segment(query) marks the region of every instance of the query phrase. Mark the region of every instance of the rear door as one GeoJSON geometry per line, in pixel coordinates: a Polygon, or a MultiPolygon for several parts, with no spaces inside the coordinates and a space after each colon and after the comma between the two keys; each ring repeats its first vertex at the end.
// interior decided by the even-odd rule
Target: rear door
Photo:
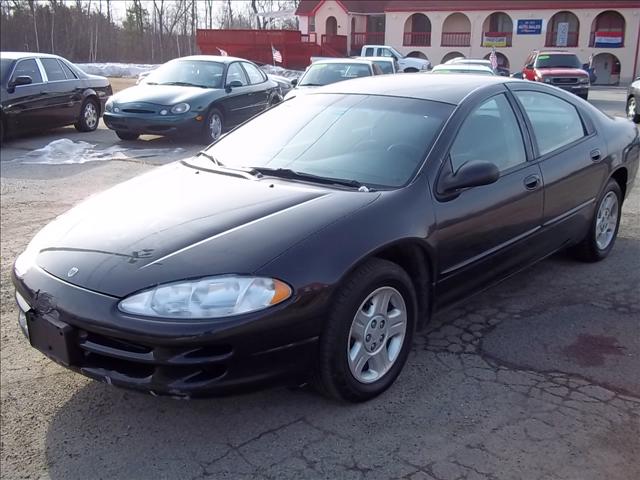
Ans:
{"type": "Polygon", "coordinates": [[[242,62],[242,65],[246,73],[252,93],[253,102],[251,116],[261,112],[267,108],[270,94],[269,82],[265,73],[260,70],[253,64],[246,62],[242,62]]]}
{"type": "Polygon", "coordinates": [[[608,154],[606,150],[606,141],[598,133],[588,116],[580,111],[579,102],[563,92],[556,95],[548,89],[525,84],[510,86],[530,127],[534,143],[534,154],[539,162],[545,185],[545,192],[543,225],[547,233],[544,238],[557,248],[572,240],[578,240],[584,236],[589,226],[599,191],[608,173],[608,168],[604,160],[608,154]]]}
{"type": "Polygon", "coordinates": [[[28,58],[17,61],[12,74],[9,80],[9,86],[19,76],[28,76],[32,78],[32,83],[28,85],[15,86],[13,93],[8,93],[8,101],[4,111],[11,129],[24,130],[30,130],[50,127],[50,116],[47,109],[47,101],[45,97],[45,86],[42,73],[38,64],[34,58],[28,58]]]}
{"type": "Polygon", "coordinates": [[[45,87],[46,89],[47,107],[50,111],[52,124],[60,126],[70,124],[76,122],[79,116],[80,108],[82,100],[82,92],[78,80],[74,78],[69,79],[61,63],[55,58],[40,58],[39,60],[45,72],[47,78],[45,87]]]}
{"type": "Polygon", "coordinates": [[[514,106],[514,102],[500,85],[500,93],[484,98],[456,114],[452,131],[458,131],[448,150],[448,154],[435,186],[435,192],[440,192],[440,179],[448,173],[456,172],[466,162],[480,160],[495,163],[500,171],[500,178],[493,184],[465,189],[452,197],[438,193],[434,203],[437,222],[437,302],[440,307],[462,298],[468,293],[479,290],[504,277],[541,255],[535,245],[534,239],[541,226],[543,210],[543,185],[539,166],[532,160],[530,140],[520,113],[514,106]]]}
{"type": "Polygon", "coordinates": [[[225,126],[231,126],[236,125],[251,117],[255,108],[253,94],[253,90],[250,86],[245,72],[240,63],[241,62],[232,62],[227,69],[225,84],[226,92],[226,96],[223,101],[226,115],[225,118],[225,126]],[[232,82],[240,82],[241,86],[232,87],[230,86],[232,82]]]}

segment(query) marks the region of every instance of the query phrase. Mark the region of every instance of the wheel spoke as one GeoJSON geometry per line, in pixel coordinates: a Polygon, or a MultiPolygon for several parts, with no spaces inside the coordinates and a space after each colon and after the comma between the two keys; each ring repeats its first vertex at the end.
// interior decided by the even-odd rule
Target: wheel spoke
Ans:
{"type": "Polygon", "coordinates": [[[388,329],[388,338],[392,338],[398,335],[403,335],[406,330],[406,315],[403,315],[397,319],[390,321],[392,322],[388,329]]]}
{"type": "Polygon", "coordinates": [[[361,309],[357,314],[352,325],[351,332],[351,336],[357,340],[362,340],[364,337],[364,333],[367,325],[370,319],[370,317],[365,314],[361,309]]]}
{"type": "Polygon", "coordinates": [[[361,375],[364,367],[368,360],[369,360],[369,356],[363,346],[361,342],[356,342],[349,353],[349,362],[352,368],[352,371],[356,373],[357,375],[361,375]]]}
{"type": "Polygon", "coordinates": [[[388,356],[386,348],[382,348],[380,351],[369,358],[369,369],[375,371],[378,378],[385,373],[389,367],[390,362],[388,356]]]}
{"type": "Polygon", "coordinates": [[[374,314],[383,315],[387,313],[390,300],[392,295],[392,291],[388,290],[384,290],[377,294],[374,298],[374,314]]]}

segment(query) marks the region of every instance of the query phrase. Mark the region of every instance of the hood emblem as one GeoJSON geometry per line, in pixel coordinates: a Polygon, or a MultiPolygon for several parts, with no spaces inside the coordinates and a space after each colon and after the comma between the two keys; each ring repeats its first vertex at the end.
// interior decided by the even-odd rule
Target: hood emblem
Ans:
{"type": "Polygon", "coordinates": [[[68,277],[72,277],[78,273],[79,269],[77,267],[73,267],[68,271],[67,276],[68,277]]]}

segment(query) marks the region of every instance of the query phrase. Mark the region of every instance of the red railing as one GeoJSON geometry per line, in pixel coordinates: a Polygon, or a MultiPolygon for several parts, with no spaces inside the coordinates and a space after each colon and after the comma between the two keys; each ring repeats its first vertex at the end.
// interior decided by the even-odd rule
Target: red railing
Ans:
{"type": "Polygon", "coordinates": [[[491,46],[499,47],[503,46],[510,47],[512,46],[512,40],[513,32],[484,32],[481,41],[481,46],[488,47],[493,47],[491,46]],[[495,44],[495,41],[505,38],[504,45],[495,44]]]}
{"type": "Polygon", "coordinates": [[[405,32],[403,40],[403,46],[431,46],[431,32],[405,32]]]}
{"type": "Polygon", "coordinates": [[[301,35],[301,39],[302,43],[312,43],[317,44],[317,36],[315,32],[311,32],[311,33],[301,35]]]}
{"type": "Polygon", "coordinates": [[[377,44],[381,45],[384,44],[385,36],[385,32],[352,32],[351,37],[351,47],[353,51],[355,49],[360,50],[363,45],[371,44],[375,45],[377,44]]]}
{"type": "Polygon", "coordinates": [[[339,35],[323,34],[321,37],[321,46],[327,46],[332,49],[341,54],[346,56],[347,52],[347,35],[339,35]]]}
{"type": "Polygon", "coordinates": [[[457,47],[470,46],[471,32],[443,32],[441,40],[441,46],[453,47],[457,47]]]}
{"type": "Polygon", "coordinates": [[[618,43],[608,43],[597,46],[600,48],[624,48],[624,31],[613,31],[611,32],[591,32],[590,37],[589,46],[594,48],[596,43],[595,39],[597,33],[599,37],[619,37],[622,41],[618,43]]]}
{"type": "Polygon", "coordinates": [[[558,31],[548,31],[546,36],[546,40],[545,47],[578,47],[579,32],[568,32],[566,45],[558,45],[558,31]]]}

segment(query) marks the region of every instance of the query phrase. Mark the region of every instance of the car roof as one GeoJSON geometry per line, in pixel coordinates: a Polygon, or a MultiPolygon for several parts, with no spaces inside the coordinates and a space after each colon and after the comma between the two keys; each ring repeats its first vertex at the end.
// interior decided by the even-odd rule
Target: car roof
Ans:
{"type": "Polygon", "coordinates": [[[575,56],[576,55],[574,52],[570,52],[563,50],[543,50],[536,52],[539,55],[548,55],[552,54],[557,55],[571,55],[575,56]]]}
{"type": "Polygon", "coordinates": [[[367,59],[353,58],[337,58],[319,59],[311,64],[313,65],[326,63],[337,64],[360,64],[371,65],[372,61],[367,56],[367,59]]]}
{"type": "Polygon", "coordinates": [[[500,76],[464,75],[433,75],[421,73],[412,73],[399,75],[381,75],[361,78],[339,82],[316,89],[313,94],[329,93],[375,95],[387,96],[404,97],[442,102],[457,105],[471,92],[496,84],[511,83],[518,83],[523,81],[500,76]]]}
{"type": "Polygon", "coordinates": [[[370,56],[366,57],[354,57],[352,58],[358,60],[377,61],[383,61],[392,62],[395,60],[391,57],[377,56],[370,56]]]}
{"type": "Polygon", "coordinates": [[[444,63],[448,65],[455,64],[459,64],[480,65],[491,65],[490,60],[483,59],[467,58],[461,57],[457,57],[448,61],[444,63]]]}
{"type": "Polygon", "coordinates": [[[252,63],[251,61],[243,58],[229,56],[211,55],[193,55],[189,56],[181,57],[171,60],[174,61],[190,60],[199,61],[209,61],[223,63],[230,63],[236,61],[246,61],[252,63]]]}
{"type": "Polygon", "coordinates": [[[0,54],[0,58],[14,60],[24,58],[62,58],[58,56],[50,54],[33,52],[8,52],[2,51],[0,54]]]}
{"type": "Polygon", "coordinates": [[[443,70],[450,70],[454,71],[457,70],[486,72],[487,71],[493,73],[493,70],[489,67],[485,65],[480,64],[468,63],[470,64],[462,63],[454,63],[450,64],[441,64],[434,67],[432,71],[443,70]]]}

